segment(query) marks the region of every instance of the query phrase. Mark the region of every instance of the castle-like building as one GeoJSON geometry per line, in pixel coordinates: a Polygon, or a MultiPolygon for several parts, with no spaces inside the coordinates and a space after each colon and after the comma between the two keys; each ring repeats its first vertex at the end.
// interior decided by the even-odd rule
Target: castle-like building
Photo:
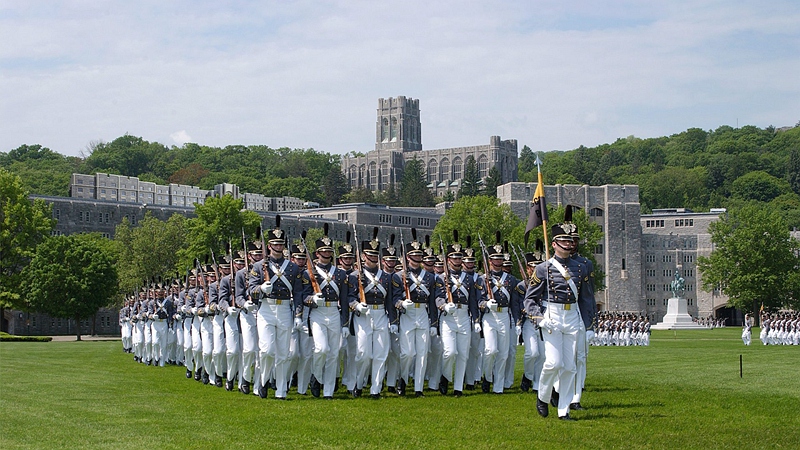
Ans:
{"type": "Polygon", "coordinates": [[[374,192],[381,192],[387,190],[389,186],[399,183],[402,178],[406,162],[416,158],[423,162],[429,187],[434,195],[444,195],[449,191],[455,194],[460,189],[465,169],[466,159],[470,156],[475,158],[481,179],[485,179],[493,166],[498,168],[503,183],[516,181],[518,176],[518,152],[516,139],[503,140],[498,136],[491,136],[487,145],[481,145],[431,150],[423,150],[419,100],[401,96],[378,100],[375,149],[360,157],[343,157],[342,168],[351,189],[364,188],[374,192]]]}

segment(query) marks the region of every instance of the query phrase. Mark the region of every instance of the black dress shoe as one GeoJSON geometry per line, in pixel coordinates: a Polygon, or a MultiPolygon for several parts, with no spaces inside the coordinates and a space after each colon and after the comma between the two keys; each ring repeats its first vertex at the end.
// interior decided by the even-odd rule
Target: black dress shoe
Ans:
{"type": "Polygon", "coordinates": [[[579,403],[580,402],[570,403],[569,408],[571,410],[584,410],[587,408],[585,408],[579,403]]]}
{"type": "Polygon", "coordinates": [[[387,388],[387,392],[395,394],[396,393],[396,389],[395,386],[388,386],[387,388]]]}
{"type": "Polygon", "coordinates": [[[370,394],[370,398],[374,400],[379,400],[381,399],[381,395],[379,394],[370,394]]]}
{"type": "Polygon", "coordinates": [[[262,385],[258,390],[258,394],[260,398],[264,399],[268,397],[268,385],[262,385]]]}
{"type": "Polygon", "coordinates": [[[208,373],[204,370],[202,374],[202,381],[204,385],[206,385],[210,382],[210,378],[208,373]]]}
{"type": "Polygon", "coordinates": [[[223,382],[221,377],[217,377],[217,378],[214,384],[215,384],[216,387],[220,388],[223,386],[223,382]]]}
{"type": "Polygon", "coordinates": [[[522,392],[528,392],[532,386],[532,382],[527,377],[523,375],[522,382],[521,380],[520,388],[522,392]]]}
{"type": "Polygon", "coordinates": [[[192,371],[188,369],[186,371],[186,377],[187,379],[191,379],[192,377],[192,371]]]}
{"type": "Polygon", "coordinates": [[[232,391],[234,383],[233,380],[226,380],[225,387],[226,390],[228,391],[232,391]]]}
{"type": "Polygon", "coordinates": [[[194,378],[196,381],[200,381],[202,378],[202,371],[200,370],[196,370],[194,374],[194,378]]]}
{"type": "Polygon", "coordinates": [[[471,391],[475,389],[475,388],[474,384],[466,384],[465,386],[465,390],[471,391]]]}
{"type": "Polygon", "coordinates": [[[549,413],[549,408],[547,403],[543,401],[541,401],[537,396],[537,403],[536,407],[538,412],[540,416],[545,417],[547,417],[549,413]]]}
{"type": "Polygon", "coordinates": [[[416,398],[423,397],[424,397],[424,393],[421,391],[415,391],[415,396],[416,398]]]}
{"type": "Polygon", "coordinates": [[[355,389],[352,391],[352,395],[354,398],[358,398],[362,396],[363,390],[361,389],[355,389]]]}
{"type": "Polygon", "coordinates": [[[320,397],[320,393],[321,387],[319,382],[313,374],[312,375],[310,383],[310,388],[312,395],[316,398],[320,397]]]}
{"type": "Polygon", "coordinates": [[[397,387],[397,395],[401,396],[405,396],[406,384],[405,379],[401,378],[397,387]]]}
{"type": "Polygon", "coordinates": [[[277,386],[275,378],[270,381],[269,388],[273,390],[277,390],[277,386]]]}
{"type": "Polygon", "coordinates": [[[243,379],[242,384],[239,388],[240,392],[246,395],[250,395],[250,389],[251,383],[243,379]]]}
{"type": "Polygon", "coordinates": [[[326,400],[333,400],[333,396],[324,396],[323,399],[326,400]]]}
{"type": "Polygon", "coordinates": [[[443,374],[440,378],[439,387],[438,391],[441,395],[445,395],[447,394],[449,381],[448,380],[443,374]]]}
{"type": "Polygon", "coordinates": [[[489,382],[484,378],[482,378],[481,383],[481,388],[483,393],[488,393],[490,390],[490,382],[489,382]]]}
{"type": "Polygon", "coordinates": [[[463,395],[462,391],[458,390],[455,390],[453,391],[454,397],[461,397],[463,395]]]}
{"type": "Polygon", "coordinates": [[[568,414],[564,416],[559,416],[559,420],[568,421],[576,421],[576,419],[571,418],[569,414],[568,414]]]}
{"type": "Polygon", "coordinates": [[[558,407],[559,399],[559,395],[558,393],[554,388],[551,394],[550,405],[556,408],[558,407]]]}

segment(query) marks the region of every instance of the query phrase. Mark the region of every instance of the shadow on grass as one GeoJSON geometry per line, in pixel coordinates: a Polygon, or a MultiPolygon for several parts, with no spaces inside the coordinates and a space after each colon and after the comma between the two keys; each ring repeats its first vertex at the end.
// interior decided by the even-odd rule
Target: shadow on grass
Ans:
{"type": "Polygon", "coordinates": [[[598,409],[610,409],[633,408],[648,408],[665,407],[664,403],[660,402],[605,402],[592,405],[591,410],[598,409]]]}
{"type": "Polygon", "coordinates": [[[632,390],[633,389],[629,387],[617,386],[593,386],[591,387],[587,387],[583,390],[586,392],[620,392],[632,390]]]}

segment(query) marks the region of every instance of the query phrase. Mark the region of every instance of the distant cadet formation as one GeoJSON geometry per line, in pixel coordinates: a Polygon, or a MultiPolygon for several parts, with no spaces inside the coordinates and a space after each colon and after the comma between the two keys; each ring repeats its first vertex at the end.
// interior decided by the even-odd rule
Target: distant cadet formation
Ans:
{"type": "Polygon", "coordinates": [[[651,325],[649,319],[641,315],[638,316],[631,313],[622,313],[600,312],[597,317],[596,331],[593,339],[590,339],[590,345],[595,346],[649,346],[651,329],[651,325]]]}
{"type": "MultiPolygon", "coordinates": [[[[800,315],[793,312],[773,314],[763,312],[761,316],[761,329],[759,338],[763,345],[800,345],[800,315]]],[[[750,344],[750,330],[753,326],[748,314],[743,325],[743,340],[746,346],[750,344]]]]}
{"type": "Polygon", "coordinates": [[[420,239],[412,228],[412,242],[379,242],[377,227],[370,238],[350,244],[350,233],[336,252],[326,226],[323,236],[314,242],[313,256],[303,233],[299,243],[291,246],[277,216],[274,228],[243,242],[247,249],[227,256],[222,264],[201,264],[183,279],[153,286],[128,299],[120,312],[124,350],[134,354],[135,361],[154,365],[177,364],[186,366],[186,377],[219,387],[267,398],[271,388],[276,399],[286,399],[290,388],[296,386],[296,394],[332,399],[340,383],[355,397],[366,395],[379,400],[385,391],[401,397],[413,389],[414,397],[424,397],[425,388],[458,397],[478,386],[485,393],[501,394],[513,385],[518,341],[524,345],[522,391],[537,392],[537,411],[546,418],[551,403],[562,420],[572,420],[569,411],[584,409],[580,402],[586,375],[586,359],[596,317],[592,262],[577,254],[578,228],[570,221],[552,227],[553,258],[546,260],[542,241],[537,242],[537,251],[524,253],[502,240],[498,232],[492,245],[481,244],[483,272],[475,271],[478,259],[468,235],[462,244],[456,231],[450,243],[431,244],[429,236],[420,239]],[[511,273],[513,252],[527,280],[517,280],[511,273]]]}

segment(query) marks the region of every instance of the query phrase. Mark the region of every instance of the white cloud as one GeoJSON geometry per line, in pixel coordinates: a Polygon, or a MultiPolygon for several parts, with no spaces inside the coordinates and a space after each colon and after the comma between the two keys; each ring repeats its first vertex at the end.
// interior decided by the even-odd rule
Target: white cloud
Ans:
{"type": "Polygon", "coordinates": [[[179,146],[181,146],[185,143],[192,142],[192,138],[187,133],[184,129],[170,134],[170,138],[174,141],[173,142],[179,146]]]}

